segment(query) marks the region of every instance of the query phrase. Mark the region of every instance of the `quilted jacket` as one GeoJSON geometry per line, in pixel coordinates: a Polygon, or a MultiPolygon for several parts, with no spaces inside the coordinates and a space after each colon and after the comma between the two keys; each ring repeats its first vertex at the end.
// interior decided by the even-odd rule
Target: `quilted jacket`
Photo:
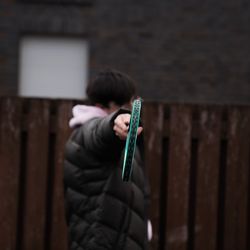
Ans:
{"type": "MultiPolygon", "coordinates": [[[[64,176],[66,218],[68,227],[69,239],[69,250],[142,250],[146,249],[146,211],[147,193],[145,190],[145,176],[143,168],[143,160],[139,148],[136,148],[131,181],[127,182],[122,182],[122,165],[125,142],[121,140],[114,134],[113,127],[113,122],[117,115],[126,111],[120,110],[112,114],[101,118],[94,118],[75,128],[66,145],[65,153],[64,176]]],[[[142,138],[138,136],[138,144],[142,138]]]]}

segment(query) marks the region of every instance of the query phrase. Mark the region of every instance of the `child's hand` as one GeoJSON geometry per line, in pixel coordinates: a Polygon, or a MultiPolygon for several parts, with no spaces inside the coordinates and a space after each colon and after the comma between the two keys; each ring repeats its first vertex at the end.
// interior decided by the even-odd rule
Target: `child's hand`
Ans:
{"type": "MultiPolygon", "coordinates": [[[[130,120],[131,115],[129,114],[119,114],[114,121],[114,125],[113,130],[114,130],[116,135],[122,140],[125,140],[127,137],[128,131],[130,120]]],[[[143,128],[141,127],[139,127],[137,131],[137,135],[138,135],[142,132],[143,128]]]]}

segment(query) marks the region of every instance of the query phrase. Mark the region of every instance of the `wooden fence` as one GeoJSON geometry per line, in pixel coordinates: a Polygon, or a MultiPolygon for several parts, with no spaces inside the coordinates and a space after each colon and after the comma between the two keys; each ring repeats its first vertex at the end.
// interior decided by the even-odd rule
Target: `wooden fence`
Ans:
{"type": "MultiPolygon", "coordinates": [[[[146,160],[151,187],[152,199],[150,215],[153,223],[154,235],[151,245],[151,250],[250,250],[250,184],[249,180],[250,174],[250,107],[242,106],[215,106],[153,103],[145,102],[143,106],[144,131],[146,142],[146,160]]],[[[62,178],[62,169],[64,145],[70,133],[68,122],[74,102],[70,101],[29,99],[9,97],[0,99],[0,192],[1,196],[0,207],[0,250],[67,250],[67,237],[64,216],[62,178]]]]}

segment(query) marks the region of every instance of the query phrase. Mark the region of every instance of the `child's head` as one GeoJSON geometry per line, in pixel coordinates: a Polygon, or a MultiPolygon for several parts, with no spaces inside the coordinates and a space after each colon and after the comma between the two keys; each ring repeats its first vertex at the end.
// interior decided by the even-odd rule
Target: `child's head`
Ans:
{"type": "Polygon", "coordinates": [[[129,103],[130,103],[133,98],[136,94],[136,89],[134,81],[127,75],[118,71],[114,70],[106,70],[99,73],[93,81],[88,84],[86,92],[88,97],[91,104],[101,106],[99,107],[110,109],[112,104],[116,106],[116,107],[120,107],[129,103]]]}

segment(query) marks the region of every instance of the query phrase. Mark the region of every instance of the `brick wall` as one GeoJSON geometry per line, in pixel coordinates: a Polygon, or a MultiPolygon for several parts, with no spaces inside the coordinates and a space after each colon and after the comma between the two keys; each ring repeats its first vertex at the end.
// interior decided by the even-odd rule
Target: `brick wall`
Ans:
{"type": "Polygon", "coordinates": [[[90,76],[94,75],[100,68],[107,65],[126,72],[135,78],[138,83],[139,92],[145,99],[178,102],[229,103],[250,103],[250,56],[250,34],[249,30],[250,4],[248,0],[236,1],[229,0],[219,1],[212,0],[208,1],[189,0],[185,1],[175,0],[135,0],[98,0],[75,0],[76,4],[67,4],[71,1],[47,0],[28,0],[22,1],[2,0],[0,4],[0,90],[1,94],[16,94],[18,78],[18,46],[20,37],[26,34],[41,34],[75,36],[86,37],[90,43],[90,76]]]}

